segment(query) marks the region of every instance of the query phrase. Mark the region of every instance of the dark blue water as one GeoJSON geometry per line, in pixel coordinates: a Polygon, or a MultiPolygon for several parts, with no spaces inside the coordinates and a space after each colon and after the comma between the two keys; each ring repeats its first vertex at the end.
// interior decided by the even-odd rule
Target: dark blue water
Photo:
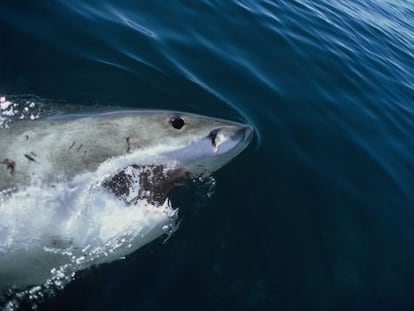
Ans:
{"type": "Polygon", "coordinates": [[[0,5],[0,95],[33,96],[74,105],[174,109],[251,122],[258,129],[255,143],[232,163],[216,174],[217,185],[214,197],[201,204],[179,190],[175,195],[183,213],[182,226],[167,243],[156,242],[120,261],[81,272],[65,289],[38,305],[41,310],[280,310],[414,310],[414,3],[410,0],[372,0],[212,1],[96,1],[61,0],[57,1],[2,1],[0,5]]]}

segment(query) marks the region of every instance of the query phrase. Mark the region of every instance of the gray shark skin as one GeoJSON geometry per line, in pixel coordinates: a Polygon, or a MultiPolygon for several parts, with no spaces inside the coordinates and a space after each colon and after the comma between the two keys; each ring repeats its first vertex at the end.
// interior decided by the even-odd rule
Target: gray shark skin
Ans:
{"type": "Polygon", "coordinates": [[[33,178],[50,183],[63,180],[67,180],[84,171],[95,171],[100,164],[109,159],[133,153],[139,161],[143,154],[152,154],[161,161],[174,160],[178,162],[182,169],[194,174],[208,174],[220,168],[242,151],[249,143],[253,135],[253,129],[249,126],[238,123],[191,114],[165,111],[122,111],[85,116],[79,115],[52,118],[35,121],[26,121],[16,122],[8,128],[0,130],[0,189],[5,189],[30,183],[33,178]],[[172,121],[177,122],[176,129],[172,121]]]}

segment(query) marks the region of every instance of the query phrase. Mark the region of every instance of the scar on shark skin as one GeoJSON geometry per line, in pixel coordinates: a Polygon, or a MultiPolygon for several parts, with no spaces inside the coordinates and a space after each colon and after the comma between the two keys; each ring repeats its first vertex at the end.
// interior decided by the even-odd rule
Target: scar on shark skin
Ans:
{"type": "MultiPolygon", "coordinates": [[[[126,139],[127,147],[127,153],[131,153],[132,152],[131,148],[132,150],[130,142],[131,137],[127,137],[126,139]]],[[[135,147],[137,148],[136,149],[140,148],[143,146],[139,145],[135,147]]]]}
{"type": "Polygon", "coordinates": [[[131,151],[130,141],[130,137],[128,137],[126,138],[127,148],[127,153],[130,153],[131,151]]]}
{"type": "Polygon", "coordinates": [[[15,173],[15,167],[16,165],[14,161],[7,159],[6,159],[1,162],[0,163],[1,164],[2,164],[6,165],[6,169],[10,171],[8,172],[12,175],[16,174],[15,173]]]}
{"type": "Polygon", "coordinates": [[[71,150],[74,146],[76,143],[76,141],[73,141],[73,142],[68,149],[69,150],[71,150]]]}
{"type": "MultiPolygon", "coordinates": [[[[77,148],[75,152],[76,153],[78,154],[81,150],[83,148],[83,144],[80,144],[77,148]]],[[[71,145],[69,146],[68,150],[72,150],[73,148],[74,146],[75,148],[76,142],[77,141],[73,141],[71,145]]],[[[83,152],[83,156],[85,156],[87,152],[87,150],[84,150],[83,152]]]]}
{"type": "MultiPolygon", "coordinates": [[[[26,154],[23,155],[30,161],[35,162],[37,163],[36,159],[30,155],[26,154]]],[[[31,153],[34,155],[35,155],[33,152],[31,153]]]]}
{"type": "Polygon", "coordinates": [[[76,153],[80,153],[78,152],[82,149],[83,145],[82,143],[78,148],[76,152],[76,153]]]}

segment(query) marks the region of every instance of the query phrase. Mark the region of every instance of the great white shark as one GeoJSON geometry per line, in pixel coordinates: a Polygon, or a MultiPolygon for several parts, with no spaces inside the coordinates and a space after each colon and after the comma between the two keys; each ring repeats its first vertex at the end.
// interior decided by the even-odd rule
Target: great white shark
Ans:
{"type": "MultiPolygon", "coordinates": [[[[83,176],[93,177],[98,171],[101,179],[98,183],[115,197],[129,197],[128,204],[142,198],[160,207],[165,201],[168,193],[175,185],[183,180],[199,176],[207,176],[219,169],[235,157],[247,147],[254,134],[253,128],[246,124],[188,113],[167,111],[133,110],[99,113],[56,116],[32,121],[17,121],[0,130],[0,190],[3,194],[0,203],[0,215],[7,217],[5,210],[15,208],[10,201],[14,194],[33,185],[41,185],[42,191],[73,183],[83,176]],[[139,183],[139,193],[131,193],[132,183],[139,183]],[[130,173],[134,170],[139,173],[130,173]]],[[[34,232],[33,242],[17,245],[19,225],[19,219],[15,219],[12,226],[0,223],[0,287],[41,284],[49,277],[54,268],[66,264],[62,254],[70,254],[87,245],[87,240],[77,243],[70,235],[66,239],[53,238],[54,230],[59,230],[59,219],[55,225],[58,229],[48,230],[47,234],[34,232]],[[43,251],[51,248],[55,250],[45,255],[43,251]],[[63,249],[61,253],[54,248],[63,249]]],[[[164,218],[159,225],[153,222],[147,231],[145,239],[136,245],[114,255],[103,262],[115,260],[129,253],[163,234],[166,222],[164,218]]],[[[66,211],[67,206],[57,207],[65,212],[57,212],[57,220],[63,213],[69,220],[64,223],[73,233],[76,227],[72,222],[79,221],[81,213],[70,211],[66,211]]],[[[75,267],[74,271],[100,262],[92,259],[87,263],[75,267]]],[[[38,212],[40,216],[43,212],[43,203],[39,201],[38,212]]],[[[42,223],[43,227],[38,230],[50,225],[42,223]]]]}

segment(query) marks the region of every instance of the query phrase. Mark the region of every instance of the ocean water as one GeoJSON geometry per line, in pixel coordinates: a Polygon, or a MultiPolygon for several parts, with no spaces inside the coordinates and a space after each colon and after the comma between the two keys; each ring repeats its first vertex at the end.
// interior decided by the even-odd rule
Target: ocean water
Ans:
{"type": "MultiPolygon", "coordinates": [[[[214,194],[209,198],[194,191],[178,190],[171,198],[180,209],[180,227],[167,241],[157,240],[121,260],[82,271],[64,288],[37,300],[23,299],[20,309],[57,310],[414,310],[414,22],[414,3],[410,0],[345,1],[321,0],[142,1],[78,0],[36,1],[2,1],[0,5],[0,95],[15,102],[42,104],[41,109],[30,111],[29,118],[72,110],[116,109],[120,107],[180,110],[251,123],[256,129],[256,139],[246,151],[214,175],[214,194]]],[[[1,295],[3,300],[12,299],[15,293],[10,291],[1,295]]]]}

